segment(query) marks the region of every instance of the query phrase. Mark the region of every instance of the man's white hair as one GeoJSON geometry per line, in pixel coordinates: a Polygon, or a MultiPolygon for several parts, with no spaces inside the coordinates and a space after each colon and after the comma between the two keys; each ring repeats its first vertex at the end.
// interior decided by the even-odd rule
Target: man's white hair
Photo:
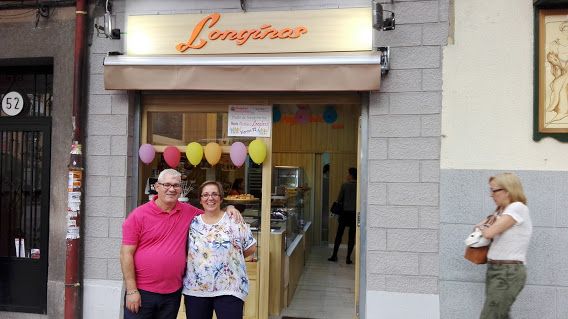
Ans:
{"type": "Polygon", "coordinates": [[[163,169],[165,170],[161,171],[158,177],[158,182],[162,182],[165,178],[166,174],[167,175],[175,177],[179,177],[181,180],[181,173],[174,169],[163,169]]]}

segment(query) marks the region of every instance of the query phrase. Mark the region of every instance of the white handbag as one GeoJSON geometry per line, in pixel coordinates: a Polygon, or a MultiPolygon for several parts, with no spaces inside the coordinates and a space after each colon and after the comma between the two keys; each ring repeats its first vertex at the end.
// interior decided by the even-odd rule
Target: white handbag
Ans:
{"type": "Polygon", "coordinates": [[[465,240],[465,244],[466,246],[475,248],[487,246],[491,243],[491,240],[484,237],[483,236],[481,231],[479,228],[475,228],[474,232],[471,233],[465,240]]]}

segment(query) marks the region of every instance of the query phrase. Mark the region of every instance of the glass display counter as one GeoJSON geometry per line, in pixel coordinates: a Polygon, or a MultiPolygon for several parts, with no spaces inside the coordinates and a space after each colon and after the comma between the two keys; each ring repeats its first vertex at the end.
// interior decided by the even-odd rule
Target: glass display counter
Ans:
{"type": "Polygon", "coordinates": [[[223,203],[225,206],[232,205],[240,211],[244,219],[245,223],[249,224],[254,237],[257,241],[257,250],[252,257],[247,258],[248,261],[254,261],[258,260],[259,245],[260,239],[259,234],[261,219],[261,202],[260,198],[256,198],[249,194],[244,195],[237,195],[229,196],[225,197],[223,203]]]}

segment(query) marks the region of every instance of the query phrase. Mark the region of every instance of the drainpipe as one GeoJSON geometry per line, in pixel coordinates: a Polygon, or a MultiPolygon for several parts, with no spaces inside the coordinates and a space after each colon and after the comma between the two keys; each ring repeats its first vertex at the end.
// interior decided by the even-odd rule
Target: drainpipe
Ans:
{"type": "Polygon", "coordinates": [[[66,261],[64,307],[64,319],[76,319],[82,317],[81,296],[81,273],[79,268],[81,243],[80,239],[82,187],[84,178],[83,157],[81,149],[83,139],[81,117],[83,101],[84,77],[86,50],[87,4],[87,0],[78,0],[76,4],[76,13],[74,59],[73,103],[72,108],[72,118],[73,136],[68,169],[68,197],[66,243],[66,261]]]}

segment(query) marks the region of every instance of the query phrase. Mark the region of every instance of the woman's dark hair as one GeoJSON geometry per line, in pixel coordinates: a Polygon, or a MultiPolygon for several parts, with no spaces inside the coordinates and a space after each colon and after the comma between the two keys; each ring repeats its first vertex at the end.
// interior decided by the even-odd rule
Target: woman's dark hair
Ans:
{"type": "Polygon", "coordinates": [[[222,184],[216,181],[210,180],[202,183],[199,188],[199,196],[201,196],[202,192],[204,187],[208,185],[216,185],[218,189],[221,200],[224,198],[224,193],[222,184]]]}
{"type": "Polygon", "coordinates": [[[357,180],[357,169],[353,167],[350,167],[348,170],[349,175],[354,179],[352,180],[357,180]]]}

